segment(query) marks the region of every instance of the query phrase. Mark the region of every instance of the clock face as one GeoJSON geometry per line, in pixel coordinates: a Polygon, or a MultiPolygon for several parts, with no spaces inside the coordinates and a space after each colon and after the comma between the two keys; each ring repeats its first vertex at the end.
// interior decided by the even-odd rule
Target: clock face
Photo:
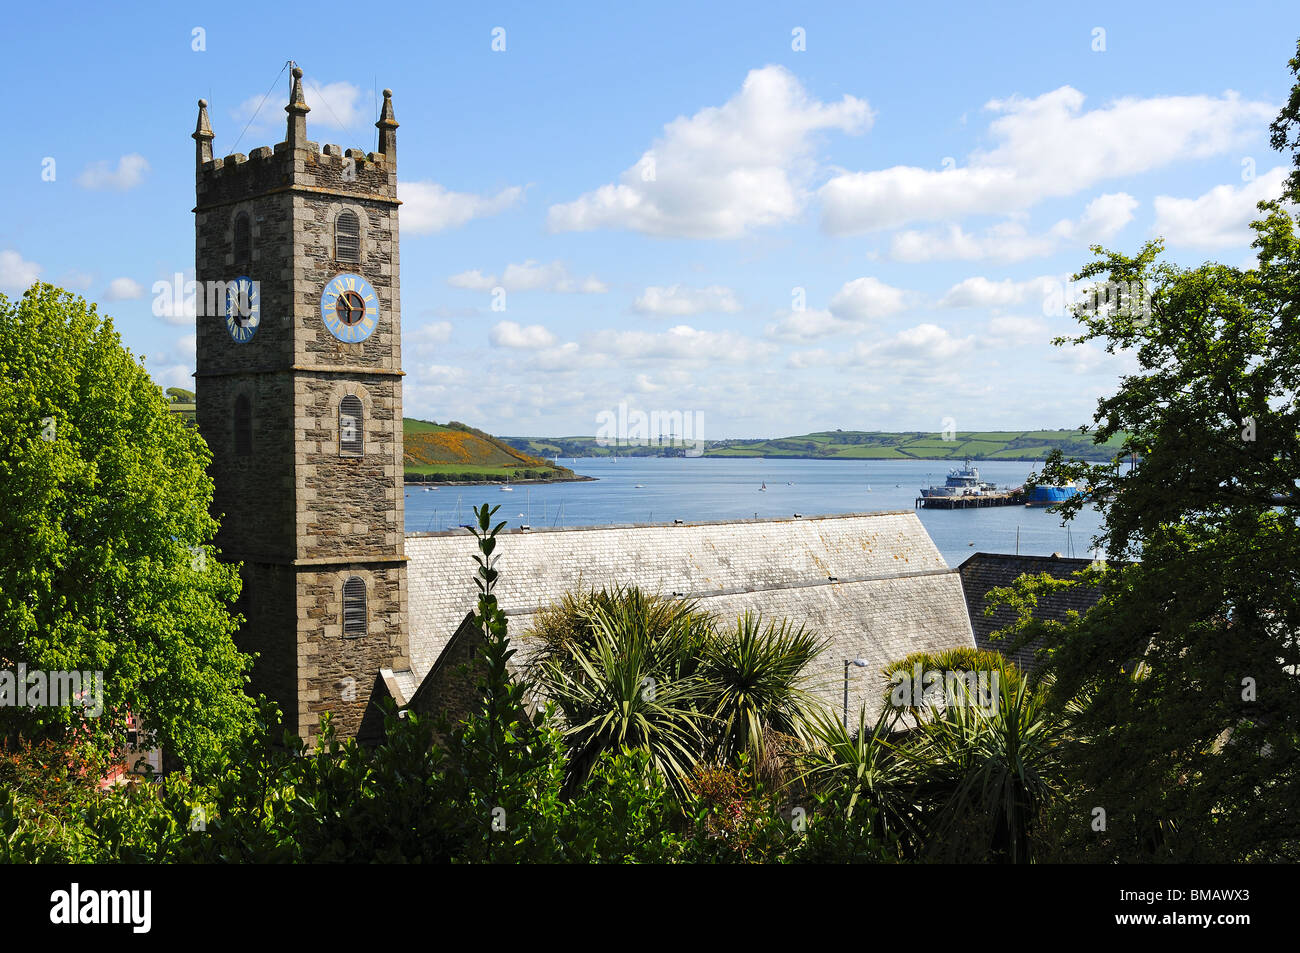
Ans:
{"type": "Polygon", "coordinates": [[[241,276],[226,286],[225,318],[229,334],[236,343],[245,343],[253,337],[260,323],[260,295],[258,284],[245,276],[241,276]]]}
{"type": "Polygon", "coordinates": [[[380,316],[377,293],[364,278],[354,274],[339,274],[327,283],[321,298],[320,307],[322,319],[329,330],[336,338],[344,342],[353,343],[364,341],[373,333],[380,316]]]}

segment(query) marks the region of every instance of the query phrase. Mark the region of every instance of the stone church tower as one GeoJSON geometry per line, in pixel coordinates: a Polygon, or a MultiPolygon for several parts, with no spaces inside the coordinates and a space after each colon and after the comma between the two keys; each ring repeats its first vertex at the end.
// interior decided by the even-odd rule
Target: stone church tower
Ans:
{"type": "Polygon", "coordinates": [[[385,90],[375,154],[308,141],[301,69],[294,68],[285,142],[215,159],[206,102],[200,100],[196,133],[197,423],[212,453],[213,509],[222,522],[217,542],[225,559],[242,562],[243,594],[236,608],[246,619],[237,640],[242,650],[257,652],[252,689],[276,700],[289,728],[308,740],[317,733],[320,713],[330,709],[342,736],[370,736],[381,722],[376,704],[380,669],[409,670],[404,515],[396,128],[390,90],[385,90]]]}

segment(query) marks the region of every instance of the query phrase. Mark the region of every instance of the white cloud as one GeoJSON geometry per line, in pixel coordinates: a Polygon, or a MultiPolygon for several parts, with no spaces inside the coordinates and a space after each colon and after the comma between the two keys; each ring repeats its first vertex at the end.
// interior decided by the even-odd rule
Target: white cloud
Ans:
{"type": "Polygon", "coordinates": [[[128,277],[119,277],[111,281],[105,294],[105,300],[112,301],[137,300],[144,296],[144,289],[139,283],[128,277]]]}
{"type": "Polygon", "coordinates": [[[904,307],[905,294],[903,290],[888,285],[873,277],[862,277],[846,283],[830,302],[830,310],[839,318],[852,321],[865,322],[890,315],[899,311],[904,307]]]}
{"type": "Polygon", "coordinates": [[[1033,344],[1048,344],[1050,336],[1046,322],[1036,317],[1014,316],[995,316],[989,319],[986,333],[978,340],[981,347],[1014,347],[1023,349],[1033,344]]]}
{"type": "Polygon", "coordinates": [[[150,375],[156,384],[165,389],[169,387],[178,387],[190,390],[194,389],[193,366],[180,364],[149,370],[150,375]]]}
{"type": "Polygon", "coordinates": [[[625,360],[650,359],[667,359],[696,363],[746,363],[769,357],[776,349],[774,345],[730,332],[702,331],[683,324],[661,332],[630,331],[616,332],[601,332],[593,338],[591,350],[625,360]]]}
{"type": "Polygon", "coordinates": [[[779,321],[767,327],[765,333],[770,338],[799,342],[809,341],[833,335],[859,334],[866,330],[872,321],[894,314],[905,307],[907,292],[888,285],[873,277],[864,277],[849,281],[834,295],[827,310],[808,309],[784,311],[779,321]]]}
{"type": "Polygon", "coordinates": [[[1132,196],[1122,192],[1104,194],[1091,201],[1086,207],[1081,217],[1076,221],[1065,219],[1054,225],[1050,233],[1065,240],[1088,243],[1109,240],[1133,219],[1133,212],[1140,203],[1132,196]]]}
{"type": "Polygon", "coordinates": [[[845,320],[837,317],[828,310],[806,309],[786,311],[778,322],[767,327],[765,331],[767,337],[796,342],[812,341],[829,336],[855,334],[859,333],[865,328],[860,322],[845,320]]]}
{"type": "Polygon", "coordinates": [[[38,280],[41,265],[25,260],[18,252],[3,249],[0,253],[0,290],[7,294],[18,295],[38,280]]]}
{"type": "Polygon", "coordinates": [[[592,360],[586,355],[581,355],[579,345],[575,342],[567,342],[556,346],[548,347],[538,351],[529,361],[528,367],[529,371],[537,370],[549,372],[556,371],[571,371],[582,365],[589,365],[602,363],[598,360],[592,360]]]}
{"type": "Polygon", "coordinates": [[[430,364],[417,367],[417,379],[413,382],[418,386],[441,386],[462,384],[468,381],[468,371],[464,368],[452,365],[430,364]]]}
{"type": "Polygon", "coordinates": [[[429,352],[446,343],[450,340],[452,332],[452,324],[447,321],[441,321],[421,325],[412,329],[405,329],[403,336],[405,341],[409,342],[416,352],[421,354],[429,352]]]}
{"type": "Polygon", "coordinates": [[[855,133],[868,129],[873,117],[866,101],[847,95],[837,104],[811,100],[797,78],[782,66],[771,65],[750,71],[738,93],[720,107],[706,107],[689,118],[682,116],[665,125],[663,133],[635,164],[623,172],[616,184],[606,184],[569,203],[552,205],[547,220],[552,231],[574,231],[620,227],[656,236],[707,238],[737,238],[759,227],[792,221],[804,209],[815,164],[812,155],[814,134],[827,129],[855,133]]]}
{"type": "Polygon", "coordinates": [[[1288,170],[1285,166],[1279,166],[1251,181],[1235,187],[1227,184],[1218,186],[1196,198],[1186,199],[1160,195],[1154,199],[1155,217],[1154,232],[1166,239],[1168,244],[1201,247],[1219,247],[1250,244],[1254,236],[1248,224],[1258,217],[1257,202],[1279,198],[1288,170]]]}
{"type": "Polygon", "coordinates": [[[1046,360],[1054,364],[1063,366],[1071,373],[1078,375],[1095,374],[1100,373],[1116,377],[1126,373],[1132,373],[1136,368],[1136,358],[1130,353],[1121,352],[1111,355],[1092,341],[1066,347],[1054,348],[1046,355],[1046,360]]]}
{"type": "Polygon", "coordinates": [[[490,291],[499,286],[509,292],[539,290],[559,293],[602,294],[608,291],[608,286],[593,275],[580,279],[572,277],[563,263],[559,261],[543,264],[530,260],[517,264],[508,264],[501,276],[484,274],[478,269],[457,274],[448,278],[448,284],[454,287],[479,291],[490,291]]]}
{"type": "Polygon", "coordinates": [[[498,285],[498,278],[494,275],[484,275],[479,269],[464,272],[448,277],[449,286],[470,290],[481,291],[489,291],[498,285]]]}
{"type": "Polygon", "coordinates": [[[836,362],[838,358],[826,349],[812,349],[804,351],[791,351],[787,358],[786,366],[793,369],[802,369],[825,366],[836,362]]]}
{"type": "Polygon", "coordinates": [[[1022,224],[1015,222],[1005,222],[991,226],[981,234],[970,234],[954,223],[941,230],[920,231],[910,230],[898,233],[891,239],[889,256],[895,260],[913,263],[941,260],[989,260],[1001,262],[1012,262],[1048,254],[1056,246],[1056,240],[1049,236],[1029,234],[1022,224]]]}
{"type": "Polygon", "coordinates": [[[178,360],[187,360],[192,367],[196,354],[196,334],[191,333],[182,336],[177,339],[174,350],[178,360]]]}
{"type": "Polygon", "coordinates": [[[513,321],[501,321],[490,330],[490,339],[493,346],[517,349],[537,350],[553,346],[556,341],[555,335],[541,325],[522,326],[513,321]]]}
{"type": "Polygon", "coordinates": [[[982,276],[976,276],[966,279],[949,289],[939,303],[940,307],[990,307],[997,308],[1014,306],[1036,297],[1041,298],[1051,290],[1060,287],[1062,279],[1049,276],[1043,276],[1020,282],[1009,279],[994,281],[982,276]]]}
{"type": "Polygon", "coordinates": [[[899,364],[935,364],[949,361],[973,347],[974,337],[955,338],[945,329],[930,323],[924,323],[901,331],[891,337],[879,342],[861,342],[854,348],[853,357],[856,362],[872,366],[894,367],[899,364]]]}
{"type": "Polygon", "coordinates": [[[361,90],[354,84],[344,81],[329,83],[322,85],[309,78],[304,78],[304,99],[313,112],[311,118],[313,125],[350,133],[358,121],[364,122],[368,115],[361,107],[361,90]]]}
{"type": "Polygon", "coordinates": [[[711,286],[703,288],[689,288],[678,284],[667,287],[648,286],[644,292],[634,303],[633,308],[640,313],[660,316],[683,317],[706,312],[720,312],[733,313],[739,311],[741,307],[733,290],[722,286],[711,286]]]}
{"type": "Polygon", "coordinates": [[[149,374],[160,387],[179,387],[189,390],[194,390],[193,370],[195,366],[196,336],[193,332],[176,337],[172,347],[165,351],[152,354],[145,363],[150,366],[149,374]]]}
{"type": "Polygon", "coordinates": [[[985,108],[1000,115],[988,127],[996,148],[973,152],[966,165],[938,170],[907,166],[864,172],[847,172],[833,178],[820,189],[824,210],[823,227],[832,234],[850,234],[901,226],[911,222],[954,219],[973,214],[998,214],[1029,208],[1045,198],[1070,196],[1106,179],[1141,173],[1180,160],[1223,154],[1266,125],[1275,110],[1266,103],[1243,101],[1238,95],[1124,98],[1092,111],[1083,111],[1084,94],[1066,86],[1032,99],[1016,97],[988,102],[985,108]]]}
{"type": "Polygon", "coordinates": [[[405,235],[423,235],[461,226],[472,220],[497,214],[516,204],[524,195],[524,188],[519,186],[506,187],[492,196],[482,196],[469,193],[451,192],[441,185],[433,182],[407,181],[398,183],[399,198],[404,203],[401,212],[401,227],[405,235]]]}
{"type": "MultiPolygon", "coordinates": [[[[304,77],[304,99],[310,109],[309,124],[314,129],[326,129],[351,136],[374,121],[371,117],[369,103],[362,100],[362,90],[353,83],[342,81],[320,84],[310,77],[304,77]]],[[[283,130],[285,97],[281,97],[282,87],[277,86],[268,97],[260,92],[245,99],[230,114],[242,130],[245,126],[258,131],[277,125],[283,130]]],[[[349,143],[349,147],[358,147],[353,143],[349,143]]]]}
{"type": "Polygon", "coordinates": [[[82,187],[95,190],[126,191],[139,185],[150,168],[149,163],[142,155],[132,153],[121,157],[114,169],[108,160],[102,160],[89,164],[77,180],[82,187]]]}
{"type": "Polygon", "coordinates": [[[909,230],[893,235],[890,246],[890,257],[900,261],[915,263],[942,260],[987,260],[999,262],[1014,262],[1052,254],[1065,242],[1088,244],[1108,240],[1132,220],[1138,201],[1125,192],[1101,195],[1088,204],[1078,220],[1061,219],[1045,233],[1031,233],[1018,221],[999,222],[978,234],[968,233],[955,223],[942,230],[921,231],[909,230]]]}

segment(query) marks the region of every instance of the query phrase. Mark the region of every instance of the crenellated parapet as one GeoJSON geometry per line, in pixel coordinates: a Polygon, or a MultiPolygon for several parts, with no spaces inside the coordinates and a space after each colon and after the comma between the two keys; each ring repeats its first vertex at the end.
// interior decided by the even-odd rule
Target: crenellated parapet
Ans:
{"type": "Polygon", "coordinates": [[[215,158],[212,148],[213,136],[206,100],[199,100],[199,117],[193,137],[196,141],[196,189],[199,208],[242,202],[253,196],[296,190],[323,192],[372,200],[396,200],[396,122],[393,111],[391,90],[385,90],[381,117],[377,122],[379,151],[372,152],[330,144],[323,146],[306,138],[306,116],[309,111],[302,84],[302,70],[295,67],[286,126],[286,139],[274,146],[261,146],[247,154],[237,153],[215,158]]]}

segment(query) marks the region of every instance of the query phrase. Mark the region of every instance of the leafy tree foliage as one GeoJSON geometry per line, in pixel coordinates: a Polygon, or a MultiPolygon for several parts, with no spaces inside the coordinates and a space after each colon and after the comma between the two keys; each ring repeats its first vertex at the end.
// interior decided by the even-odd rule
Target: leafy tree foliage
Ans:
{"type": "Polygon", "coordinates": [[[140,716],[166,748],[190,764],[210,761],[250,723],[253,703],[242,693],[248,661],[231,642],[236,623],[227,610],[240,591],[236,570],[218,561],[210,543],[218,526],[209,512],[213,486],[205,471],[210,452],[195,432],[169,413],[162,393],[122,344],[111,323],[83,301],[47,284],[37,284],[18,301],[0,300],[0,509],[0,668],[103,672],[105,713],[89,719],[80,707],[0,708],[4,737],[57,738],[74,731],[88,732],[92,744],[105,751],[121,742],[128,710],[140,716]]]}
{"type": "MultiPolygon", "coordinates": [[[[1105,466],[1051,458],[1042,479],[1084,481],[1105,518],[1099,543],[1113,564],[1087,572],[1078,584],[1098,583],[1104,596],[1092,611],[1065,624],[1043,625],[1030,617],[1042,580],[1023,580],[998,598],[1018,610],[1012,634],[1020,644],[1038,637],[1049,646],[1057,709],[1072,706],[1070,751],[1073,796],[1054,810],[1064,856],[1104,860],[1228,861],[1300,858],[1300,819],[1293,810],[1300,787],[1300,524],[1300,242],[1293,217],[1282,203],[1265,202],[1253,226],[1258,263],[1248,269],[1211,262],[1188,270],[1160,260],[1161,243],[1149,242],[1133,256],[1104,250],[1077,276],[1150,289],[1149,314],[1091,301],[1077,311],[1083,332],[1057,343],[1102,343],[1107,351],[1132,354],[1137,369],[1097,406],[1094,435],[1098,443],[1125,434],[1123,455],[1105,466]]],[[[1300,84],[1273,128],[1275,146],[1293,144],[1300,84]]],[[[1078,497],[1060,507],[1068,517],[1089,503],[1078,497]]]]}

